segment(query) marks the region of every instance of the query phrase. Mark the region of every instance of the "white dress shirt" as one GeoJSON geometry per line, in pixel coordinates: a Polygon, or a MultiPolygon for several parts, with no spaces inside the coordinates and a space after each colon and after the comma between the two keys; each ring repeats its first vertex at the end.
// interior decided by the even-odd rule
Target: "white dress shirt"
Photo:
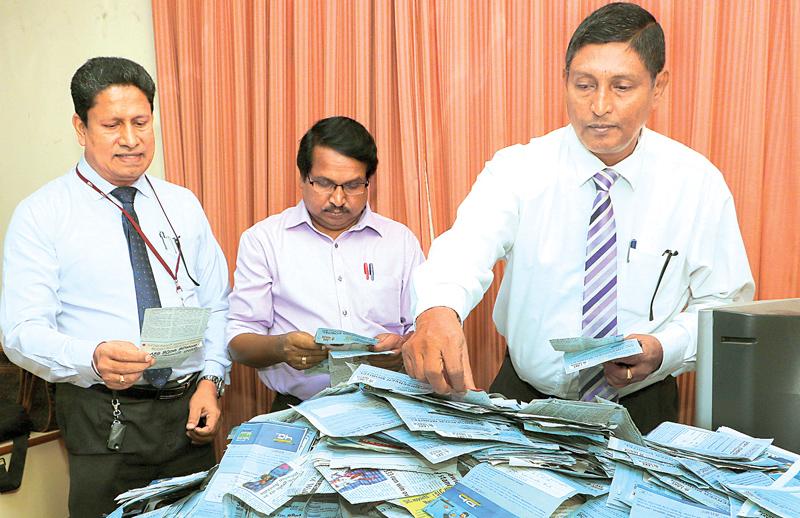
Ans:
{"type": "MultiPolygon", "coordinates": [[[[14,213],[5,238],[3,270],[3,291],[0,303],[0,326],[4,335],[3,348],[11,360],[39,376],[53,382],[68,382],[83,387],[102,382],[91,367],[93,351],[101,341],[124,340],[140,345],[140,336],[136,296],[127,242],[123,230],[120,210],[81,180],[73,167],[66,174],[50,182],[21,202],[14,213]]],[[[230,366],[224,335],[228,288],[227,264],[198,200],[189,190],[156,178],[149,178],[179,237],[188,269],[201,286],[195,287],[181,264],[178,277],[186,306],[205,307],[212,310],[203,347],[172,373],[172,379],[197,371],[223,377],[230,366]]],[[[132,185],[138,189],[134,204],[141,228],[172,269],[178,257],[172,231],[144,175],[132,185]]],[[[163,308],[182,306],[173,279],[150,251],[149,258],[163,308]]],[[[79,171],[108,196],[115,187],[100,176],[81,158],[79,171]]]]}
{"type": "MultiPolygon", "coordinates": [[[[589,216],[596,191],[591,177],[606,166],[580,143],[571,125],[524,144],[501,149],[487,164],[459,209],[453,227],[433,241],[428,260],[415,273],[416,316],[435,305],[453,308],[463,320],[481,299],[492,280],[492,267],[499,258],[507,262],[493,314],[498,331],[506,338],[511,358],[519,376],[544,394],[575,399],[579,391],[578,374],[565,374],[561,353],[552,349],[548,339],[581,336],[585,250],[589,216]]],[[[632,384],[620,392],[623,396],[659,380],[694,368],[697,343],[697,310],[702,307],[752,299],[754,285],[737,221],[733,199],[719,171],[702,155],[675,141],[644,128],[633,154],[612,167],[621,175],[610,191],[616,219],[618,278],[618,332],[652,334],[663,344],[663,365],[644,381],[632,384]],[[649,321],[649,305],[668,250],[679,252],[670,261],[653,303],[654,321],[649,321]]]]}

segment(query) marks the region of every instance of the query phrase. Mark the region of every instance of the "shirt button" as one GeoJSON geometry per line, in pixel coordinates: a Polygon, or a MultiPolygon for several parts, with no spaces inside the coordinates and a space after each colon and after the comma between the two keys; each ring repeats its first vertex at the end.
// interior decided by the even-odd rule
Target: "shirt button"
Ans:
{"type": "Polygon", "coordinates": [[[345,310],[342,312],[343,316],[347,316],[348,313],[347,310],[345,310]]]}
{"type": "Polygon", "coordinates": [[[343,276],[339,276],[338,279],[339,282],[341,282],[343,278],[341,277],[343,276]]]}
{"type": "Polygon", "coordinates": [[[338,242],[337,244],[336,242],[334,245],[335,248],[338,248],[339,246],[338,242]]]}

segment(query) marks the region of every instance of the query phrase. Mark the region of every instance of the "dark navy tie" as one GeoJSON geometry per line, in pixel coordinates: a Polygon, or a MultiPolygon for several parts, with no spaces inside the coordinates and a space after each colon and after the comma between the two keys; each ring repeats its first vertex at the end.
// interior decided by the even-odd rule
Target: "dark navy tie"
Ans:
{"type": "MultiPolygon", "coordinates": [[[[143,323],[145,309],[161,307],[160,299],[151,266],[149,261],[147,248],[142,238],[124,215],[122,214],[122,225],[127,240],[134,281],[137,303],[139,323],[140,330],[143,323]]],[[[134,208],[134,201],[137,191],[136,187],[118,187],[110,193],[121,202],[123,207],[138,225],[138,218],[134,208]]],[[[172,368],[162,368],[144,370],[144,379],[153,385],[160,388],[167,382],[172,372],[172,368]]]]}

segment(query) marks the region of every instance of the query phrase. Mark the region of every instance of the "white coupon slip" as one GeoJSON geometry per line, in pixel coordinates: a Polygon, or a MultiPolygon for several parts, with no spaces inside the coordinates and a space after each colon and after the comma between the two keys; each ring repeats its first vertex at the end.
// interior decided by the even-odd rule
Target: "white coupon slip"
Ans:
{"type": "Polygon", "coordinates": [[[575,372],[607,362],[616,359],[642,353],[642,349],[640,343],[635,339],[632,339],[603,345],[590,349],[578,352],[565,352],[563,357],[565,372],[570,373],[575,372]]]}
{"type": "Polygon", "coordinates": [[[188,358],[203,346],[203,339],[210,315],[210,310],[206,308],[186,307],[172,307],[168,308],[150,308],[146,309],[141,333],[142,349],[155,358],[156,362],[153,368],[178,367],[188,358]]]}

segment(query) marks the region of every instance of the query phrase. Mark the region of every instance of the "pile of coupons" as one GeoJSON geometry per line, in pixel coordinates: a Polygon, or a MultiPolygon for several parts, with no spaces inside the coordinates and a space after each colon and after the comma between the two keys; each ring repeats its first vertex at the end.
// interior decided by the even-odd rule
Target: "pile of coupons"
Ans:
{"type": "Polygon", "coordinates": [[[391,351],[372,351],[371,348],[377,344],[378,340],[342,330],[325,328],[319,328],[315,334],[315,343],[319,344],[328,350],[328,358],[310,369],[306,370],[306,374],[317,374],[328,373],[331,378],[330,386],[334,386],[347,381],[353,371],[348,365],[358,365],[368,363],[369,357],[379,355],[392,355],[391,351]]]}
{"type": "Polygon", "coordinates": [[[800,457],[772,446],[769,440],[753,439],[724,428],[714,432],[666,422],[643,439],[624,408],[609,401],[586,402],[551,399],[522,403],[473,391],[454,398],[435,395],[430,386],[402,374],[360,364],[346,381],[291,409],[258,417],[236,428],[220,465],[202,490],[148,516],[305,517],[336,517],[443,518],[571,516],[582,517],[649,516],[711,517],[720,516],[800,516],[800,457]]]}

